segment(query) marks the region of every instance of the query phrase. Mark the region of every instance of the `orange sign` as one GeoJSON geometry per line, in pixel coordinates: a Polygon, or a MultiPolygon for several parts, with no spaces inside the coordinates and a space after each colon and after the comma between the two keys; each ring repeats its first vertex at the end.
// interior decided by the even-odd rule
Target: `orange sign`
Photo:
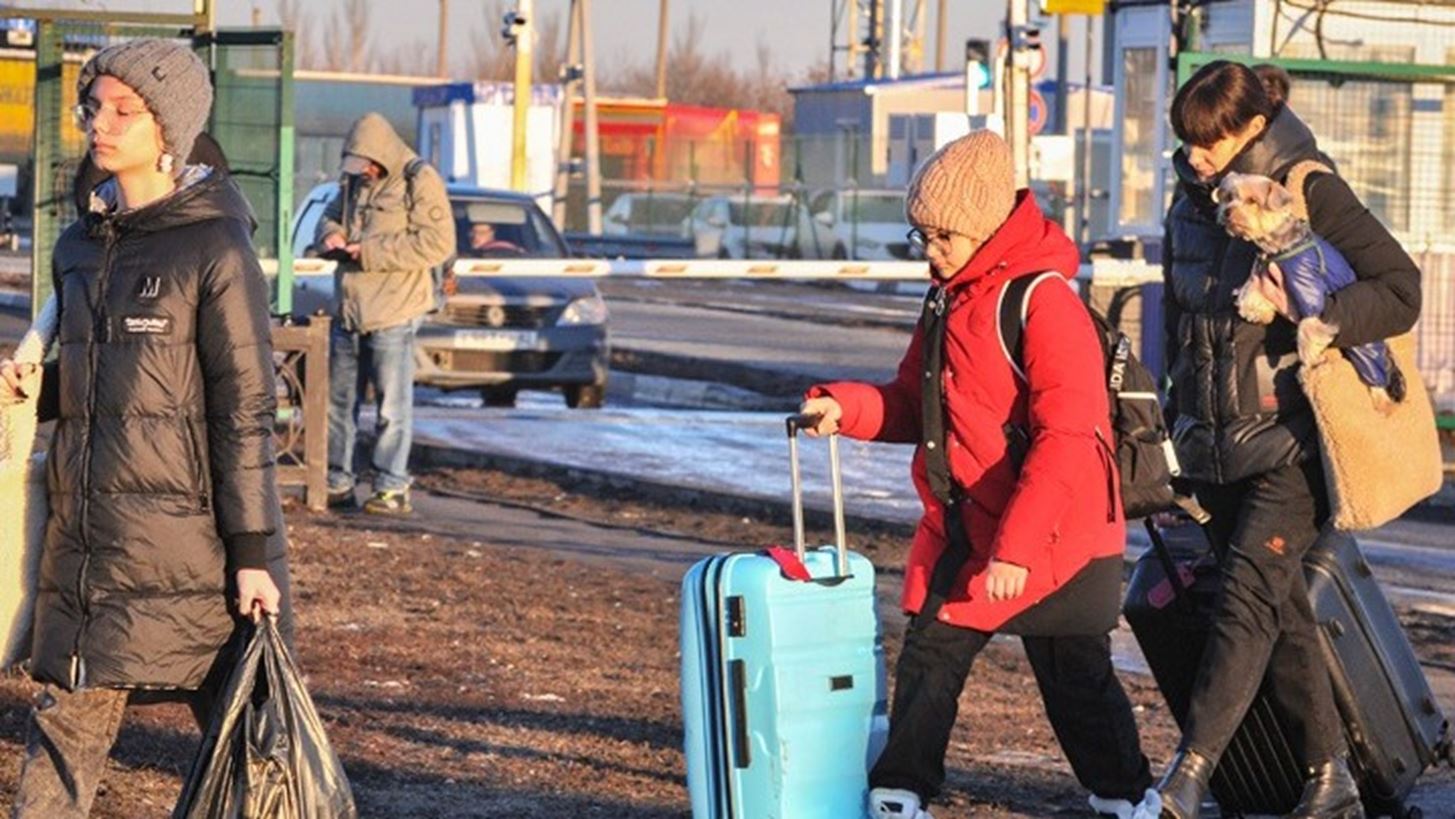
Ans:
{"type": "Polygon", "coordinates": [[[1044,11],[1048,14],[1073,14],[1102,15],[1105,11],[1105,0],[1043,0],[1044,11]]]}

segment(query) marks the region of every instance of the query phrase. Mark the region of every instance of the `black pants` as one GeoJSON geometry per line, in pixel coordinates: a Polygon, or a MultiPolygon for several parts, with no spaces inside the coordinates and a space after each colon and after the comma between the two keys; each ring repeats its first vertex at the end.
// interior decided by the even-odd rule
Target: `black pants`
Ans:
{"type": "MultiPolygon", "coordinates": [[[[1115,674],[1111,662],[1109,636],[1022,637],[1025,650],[1034,672],[1051,725],[1080,783],[1099,797],[1139,802],[1152,780],[1147,759],[1142,752],[1130,703],[1115,674]]],[[[951,626],[935,619],[916,618],[910,623],[897,667],[888,743],[870,775],[871,786],[911,790],[926,801],[938,794],[945,778],[944,759],[958,708],[958,701],[974,659],[993,637],[990,633],[951,626]]]]}
{"type": "Polygon", "coordinates": [[[1283,468],[1234,484],[1197,487],[1197,498],[1213,516],[1210,536],[1220,555],[1222,581],[1215,618],[1192,694],[1183,746],[1217,762],[1266,678],[1275,707],[1305,765],[1316,765],[1346,751],[1301,562],[1329,516],[1327,492],[1321,465],[1316,461],[1283,468]]]}

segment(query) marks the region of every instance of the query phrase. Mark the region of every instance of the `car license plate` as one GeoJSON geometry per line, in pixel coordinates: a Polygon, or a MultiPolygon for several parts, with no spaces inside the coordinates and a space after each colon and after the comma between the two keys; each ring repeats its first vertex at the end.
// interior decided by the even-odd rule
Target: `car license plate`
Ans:
{"type": "Polygon", "coordinates": [[[459,349],[497,351],[533,350],[538,344],[538,334],[534,331],[498,330],[456,330],[454,334],[454,348],[459,349]]]}

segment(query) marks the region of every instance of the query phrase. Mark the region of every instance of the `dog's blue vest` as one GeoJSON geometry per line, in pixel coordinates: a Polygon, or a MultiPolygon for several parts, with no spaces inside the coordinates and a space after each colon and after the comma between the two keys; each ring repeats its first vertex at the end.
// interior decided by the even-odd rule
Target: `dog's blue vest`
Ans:
{"type": "MultiPolygon", "coordinates": [[[[1290,305],[1299,318],[1322,315],[1328,294],[1340,290],[1356,281],[1355,272],[1339,251],[1321,237],[1312,233],[1308,241],[1271,259],[1282,273],[1290,305]]],[[[1353,365],[1362,381],[1372,387],[1388,387],[1390,377],[1389,355],[1385,342],[1377,341],[1341,350],[1353,365]]]]}

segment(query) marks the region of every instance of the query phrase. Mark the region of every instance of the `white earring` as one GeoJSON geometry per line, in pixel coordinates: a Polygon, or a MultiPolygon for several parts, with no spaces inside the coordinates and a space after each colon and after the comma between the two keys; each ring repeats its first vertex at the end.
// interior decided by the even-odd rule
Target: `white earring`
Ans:
{"type": "Polygon", "coordinates": [[[159,160],[158,167],[159,171],[166,174],[171,174],[174,167],[174,159],[173,155],[166,153],[161,156],[159,160]]]}

